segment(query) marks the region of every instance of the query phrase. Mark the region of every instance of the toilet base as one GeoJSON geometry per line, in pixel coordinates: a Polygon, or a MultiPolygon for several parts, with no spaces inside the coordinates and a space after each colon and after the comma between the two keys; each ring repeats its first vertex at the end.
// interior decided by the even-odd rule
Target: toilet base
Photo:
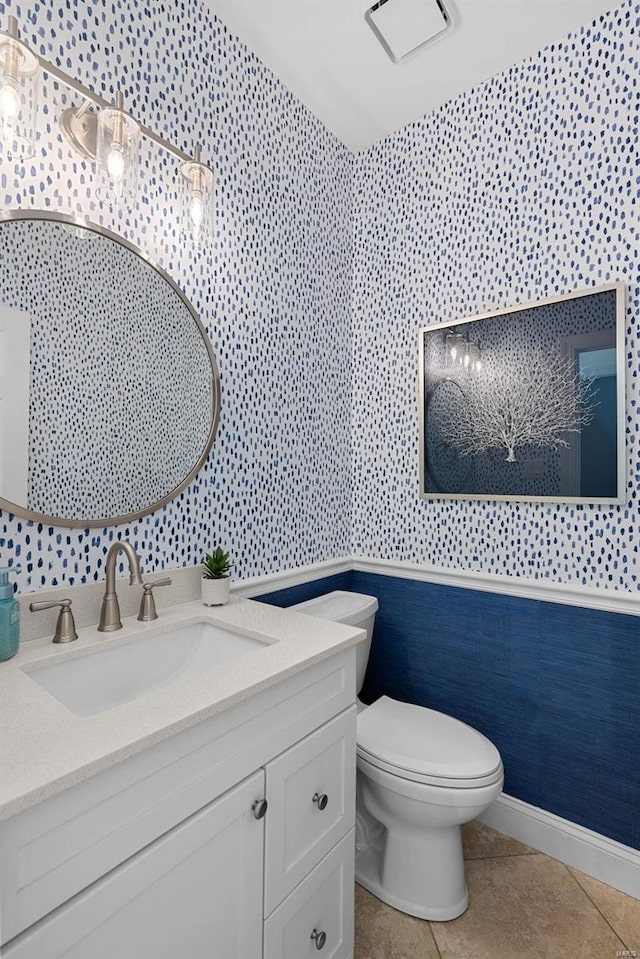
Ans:
{"type": "Polygon", "coordinates": [[[437,921],[448,921],[456,918],[466,911],[469,901],[467,886],[463,881],[463,895],[457,902],[450,904],[445,908],[437,908],[427,907],[423,904],[408,901],[390,892],[384,888],[381,882],[381,867],[387,834],[384,834],[366,846],[361,846],[356,848],[355,877],[357,882],[380,900],[409,915],[426,920],[437,921]]]}

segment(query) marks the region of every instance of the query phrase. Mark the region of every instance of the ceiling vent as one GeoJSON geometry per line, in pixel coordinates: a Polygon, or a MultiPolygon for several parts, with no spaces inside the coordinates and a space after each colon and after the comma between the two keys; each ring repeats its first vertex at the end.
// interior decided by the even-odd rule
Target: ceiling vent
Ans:
{"type": "Polygon", "coordinates": [[[365,12],[365,19],[388,55],[394,63],[402,63],[453,29],[453,19],[441,0],[379,0],[365,12]]]}

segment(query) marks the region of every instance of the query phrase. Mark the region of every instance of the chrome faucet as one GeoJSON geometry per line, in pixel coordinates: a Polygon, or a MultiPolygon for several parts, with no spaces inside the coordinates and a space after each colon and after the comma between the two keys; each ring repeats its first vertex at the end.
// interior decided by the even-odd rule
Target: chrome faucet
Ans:
{"type": "Polygon", "coordinates": [[[102,605],[100,620],[97,630],[103,632],[115,631],[122,628],[119,605],[115,587],[115,577],[117,557],[120,551],[124,552],[129,562],[130,578],[130,585],[142,584],[142,579],[138,557],[134,549],[128,541],[117,540],[111,546],[107,555],[106,566],[106,587],[102,605]]]}

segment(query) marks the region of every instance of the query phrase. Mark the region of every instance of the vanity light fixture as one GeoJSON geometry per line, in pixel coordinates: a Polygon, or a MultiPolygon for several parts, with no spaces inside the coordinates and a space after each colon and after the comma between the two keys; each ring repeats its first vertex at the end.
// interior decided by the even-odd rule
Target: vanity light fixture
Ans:
{"type": "Polygon", "coordinates": [[[201,162],[201,153],[200,146],[196,146],[194,153],[194,159],[182,164],[180,171],[184,188],[185,230],[195,245],[200,245],[210,237],[212,226],[213,202],[213,172],[201,162]]]}
{"type": "Polygon", "coordinates": [[[102,109],[98,114],[97,159],[106,175],[106,185],[102,188],[103,198],[113,206],[127,205],[131,208],[137,195],[139,126],[124,110],[122,93],[118,92],[115,107],[102,109]]]}
{"type": "Polygon", "coordinates": [[[103,171],[105,180],[96,192],[100,201],[114,207],[132,207],[136,199],[138,172],[138,150],[140,127],[124,110],[123,95],[118,91],[115,105],[105,105],[99,111],[91,110],[92,101],[87,98],[80,108],[72,107],[65,110],[60,119],[61,130],[71,146],[86,159],[99,164],[103,171]]]}
{"type": "Polygon", "coordinates": [[[7,32],[0,31],[0,153],[9,160],[25,160],[35,156],[35,135],[39,81],[38,75],[39,59],[20,41],[17,19],[9,15],[7,32]]]}
{"type": "Polygon", "coordinates": [[[196,244],[201,245],[211,236],[213,213],[213,172],[202,160],[199,146],[192,157],[146,126],[137,123],[124,109],[122,94],[117,93],[115,105],[104,99],[83,84],[30,50],[19,40],[17,20],[10,16],[8,30],[0,35],[0,159],[26,158],[35,154],[35,133],[37,109],[37,68],[82,96],[82,104],[65,109],[60,118],[60,127],[65,138],[79,154],[93,163],[98,163],[105,173],[105,183],[96,192],[101,201],[115,207],[133,208],[137,191],[140,137],[144,136],[175,157],[181,164],[182,179],[188,187],[185,207],[189,233],[196,244]],[[17,112],[16,93],[22,93],[21,112],[17,112]],[[27,111],[31,122],[27,137],[27,111]]]}

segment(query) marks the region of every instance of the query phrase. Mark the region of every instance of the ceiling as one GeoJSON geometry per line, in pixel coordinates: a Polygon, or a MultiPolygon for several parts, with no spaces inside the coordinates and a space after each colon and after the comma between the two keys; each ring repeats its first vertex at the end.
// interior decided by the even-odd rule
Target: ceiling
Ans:
{"type": "MultiPolygon", "coordinates": [[[[617,6],[616,0],[443,0],[454,21],[454,29],[406,61],[394,65],[363,17],[375,0],[206,0],[211,9],[342,142],[356,153],[466,90],[549,45],[617,6]]],[[[410,0],[418,5],[430,0],[410,0]]]]}

